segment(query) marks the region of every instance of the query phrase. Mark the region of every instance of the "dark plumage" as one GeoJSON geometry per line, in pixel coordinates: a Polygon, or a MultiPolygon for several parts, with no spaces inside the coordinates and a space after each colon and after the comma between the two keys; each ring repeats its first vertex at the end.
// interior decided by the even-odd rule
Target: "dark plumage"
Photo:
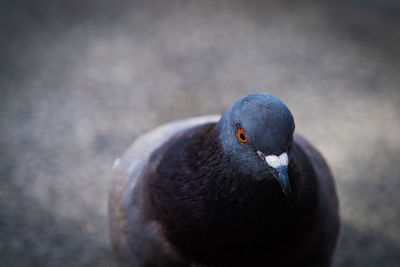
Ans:
{"type": "Polygon", "coordinates": [[[253,94],[238,100],[220,119],[216,116],[206,116],[166,124],[140,137],[114,165],[115,174],[111,186],[109,201],[110,234],[115,253],[123,266],[329,266],[335,245],[339,228],[338,207],[334,182],[327,165],[319,153],[303,138],[294,132],[294,120],[289,110],[278,98],[265,94],[253,94]]]}

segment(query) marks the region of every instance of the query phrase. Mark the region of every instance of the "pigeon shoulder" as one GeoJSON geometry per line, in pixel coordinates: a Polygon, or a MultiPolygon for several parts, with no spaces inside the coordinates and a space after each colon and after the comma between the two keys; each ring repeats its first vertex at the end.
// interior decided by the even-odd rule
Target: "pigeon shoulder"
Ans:
{"type": "MultiPolygon", "coordinates": [[[[131,266],[139,266],[150,257],[154,258],[154,254],[164,258],[168,254],[174,255],[174,251],[169,247],[167,242],[162,238],[159,225],[155,222],[149,222],[145,221],[139,208],[141,197],[139,188],[141,183],[140,181],[149,164],[149,159],[153,152],[165,144],[172,138],[192,128],[205,124],[218,122],[220,115],[209,115],[172,122],[160,126],[139,137],[120,158],[116,159],[113,165],[113,176],[110,184],[108,208],[109,220],[109,230],[111,242],[114,252],[121,262],[129,262],[131,266]],[[142,253],[144,249],[133,247],[136,244],[146,244],[148,257],[145,255],[134,255],[142,253]],[[136,240],[130,244],[131,239],[136,240]],[[138,261],[139,257],[141,262],[138,261]]],[[[166,262],[171,259],[165,259],[166,262]]]]}
{"type": "Polygon", "coordinates": [[[316,176],[317,178],[320,191],[320,198],[327,202],[324,204],[335,210],[339,209],[338,208],[338,201],[337,197],[335,184],[334,179],[330,170],[327,163],[319,151],[304,138],[304,137],[297,133],[294,133],[294,141],[303,151],[307,155],[311,162],[316,176]]]}
{"type": "Polygon", "coordinates": [[[316,180],[317,190],[317,197],[318,201],[317,206],[317,224],[314,230],[314,234],[323,246],[320,246],[322,256],[326,261],[328,258],[330,263],[330,256],[335,247],[340,226],[339,219],[338,201],[334,179],[326,161],[317,149],[307,141],[304,137],[296,133],[294,135],[294,143],[301,152],[305,154],[311,164],[313,173],[316,180]]]}

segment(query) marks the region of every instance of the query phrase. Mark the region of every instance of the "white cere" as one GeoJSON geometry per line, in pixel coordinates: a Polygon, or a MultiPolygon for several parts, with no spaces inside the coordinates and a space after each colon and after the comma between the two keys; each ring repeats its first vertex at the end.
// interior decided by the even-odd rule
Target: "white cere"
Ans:
{"type": "Polygon", "coordinates": [[[266,161],[268,165],[274,168],[282,167],[283,166],[287,166],[288,164],[288,156],[286,152],[284,153],[282,153],[279,157],[275,155],[269,155],[265,157],[266,161]]]}

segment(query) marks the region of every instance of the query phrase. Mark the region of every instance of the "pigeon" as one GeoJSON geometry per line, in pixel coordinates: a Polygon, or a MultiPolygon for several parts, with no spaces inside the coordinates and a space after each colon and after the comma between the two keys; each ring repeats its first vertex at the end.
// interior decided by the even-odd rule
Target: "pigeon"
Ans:
{"type": "Polygon", "coordinates": [[[256,266],[330,266],[339,230],[338,202],[334,181],[328,166],[322,156],[305,138],[295,132],[294,118],[287,106],[278,98],[269,94],[258,93],[246,96],[236,101],[225,114],[196,117],[164,124],[139,137],[122,156],[114,162],[108,202],[109,232],[113,250],[121,266],[256,266]]]}

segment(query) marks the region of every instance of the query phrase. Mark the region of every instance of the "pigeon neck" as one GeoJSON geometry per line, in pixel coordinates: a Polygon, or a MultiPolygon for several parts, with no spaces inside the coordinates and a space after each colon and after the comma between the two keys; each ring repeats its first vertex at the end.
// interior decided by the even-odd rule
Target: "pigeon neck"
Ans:
{"type": "Polygon", "coordinates": [[[154,175],[153,182],[157,187],[153,192],[153,202],[161,220],[173,228],[179,225],[179,230],[198,228],[198,231],[215,228],[216,233],[227,226],[234,228],[254,222],[263,223],[271,217],[279,217],[285,210],[288,200],[282,193],[280,188],[273,177],[260,180],[255,179],[249,174],[245,174],[232,164],[232,160],[228,154],[224,153],[219,137],[219,129],[214,125],[207,125],[195,128],[186,132],[184,136],[177,139],[166,151],[159,164],[157,173],[162,175],[154,175]],[[264,210],[270,210],[267,216],[264,210]]]}

